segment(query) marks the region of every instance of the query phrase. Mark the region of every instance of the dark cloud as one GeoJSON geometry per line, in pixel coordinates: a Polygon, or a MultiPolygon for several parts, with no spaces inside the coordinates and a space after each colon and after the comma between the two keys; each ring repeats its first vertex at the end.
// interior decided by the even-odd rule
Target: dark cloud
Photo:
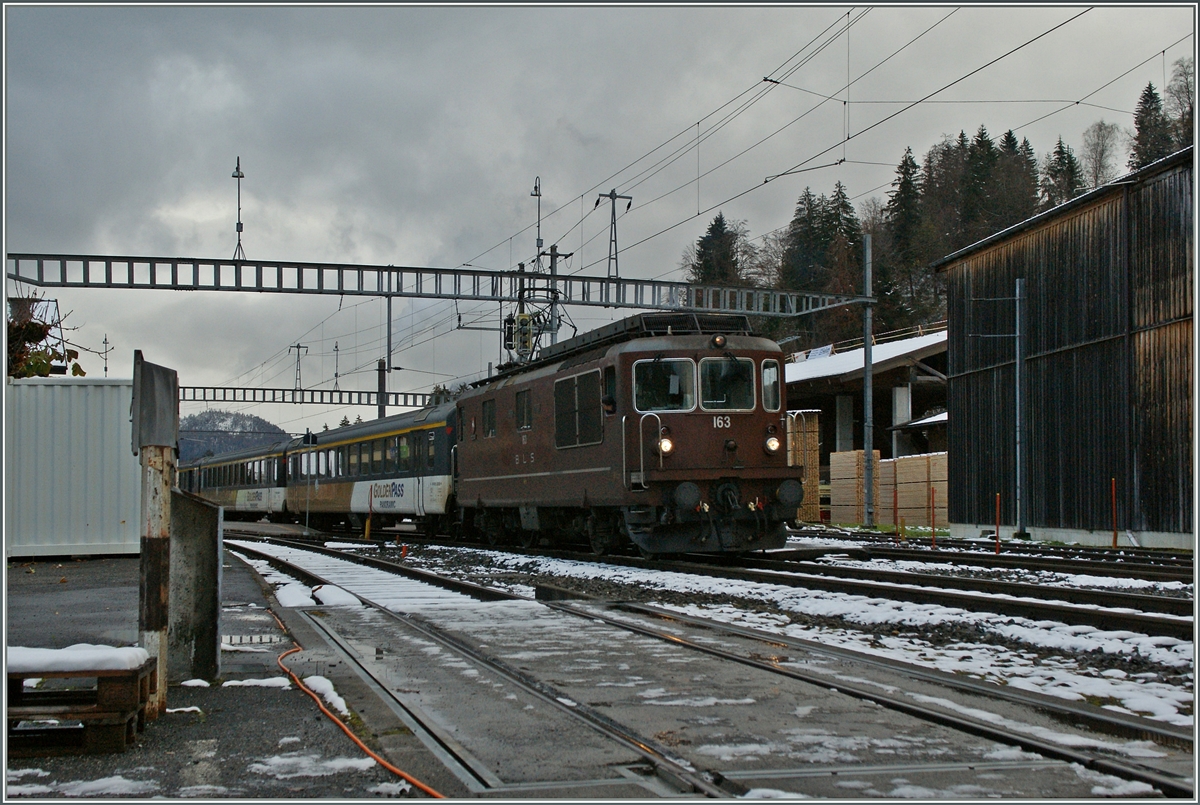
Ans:
{"type": "MultiPolygon", "coordinates": [[[[1080,106],[1018,131],[1043,154],[1060,134],[1071,144],[1100,116],[1129,128],[1137,93],[1194,44],[1171,45],[1194,26],[1193,7],[1101,7],[938,97],[942,100],[1027,102],[924,105],[842,146],[846,73],[860,74],[953,11],[950,7],[875,7],[789,78],[715,132],[708,129],[764,87],[761,81],[845,17],[848,7],[715,7],[164,7],[6,6],[6,243],[8,250],[224,257],[234,253],[237,188],[229,173],[240,155],[246,254],[273,259],[507,268],[532,259],[536,205],[529,195],[535,175],[542,177],[543,238],[576,253],[565,270],[603,271],[608,245],[608,208],[592,211],[596,195],[615,187],[636,198],[620,223],[621,266],[624,276],[671,276],[683,248],[701,234],[717,208],[758,235],[785,224],[804,186],[828,193],[839,179],[855,194],[882,196],[906,145],[920,156],[943,135],[1018,127],[1056,108],[1036,99],[1079,99],[1160,50],[1167,52],[1088,100],[1119,112],[1080,106]],[[845,155],[847,164],[763,184],[763,178],[809,159],[830,163],[845,155]],[[703,133],[699,165],[693,148],[698,120],[703,133]]],[[[337,301],[274,296],[124,294],[68,293],[84,340],[97,345],[106,331],[129,351],[150,342],[197,382],[219,382],[266,362],[336,309],[337,301]]],[[[1079,7],[964,7],[852,88],[848,130],[854,135],[882,117],[1082,11],[1079,7]]],[[[489,334],[452,332],[457,313],[447,302],[419,304],[409,315],[442,327],[433,341],[420,334],[404,342],[401,362],[430,371],[469,375],[499,356],[489,334]]],[[[413,373],[393,383],[427,388],[434,376],[413,373]]],[[[618,313],[579,310],[577,322],[600,322],[618,313]]],[[[332,377],[331,344],[311,362],[332,377]]],[[[359,363],[382,341],[359,338],[359,363]]],[[[496,314],[483,306],[459,306],[468,316],[496,314]]],[[[345,310],[328,326],[350,332],[345,310]]]]}

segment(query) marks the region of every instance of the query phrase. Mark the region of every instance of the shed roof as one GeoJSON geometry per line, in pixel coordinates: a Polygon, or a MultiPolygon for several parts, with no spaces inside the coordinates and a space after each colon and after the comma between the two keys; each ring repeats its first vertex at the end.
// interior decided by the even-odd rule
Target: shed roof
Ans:
{"type": "MultiPolygon", "coordinates": [[[[864,366],[864,349],[859,349],[785,365],[785,382],[789,384],[799,382],[829,378],[837,378],[844,382],[862,378],[864,366]]],[[[936,333],[874,345],[872,349],[872,374],[879,373],[945,351],[947,347],[947,330],[936,333]]]]}

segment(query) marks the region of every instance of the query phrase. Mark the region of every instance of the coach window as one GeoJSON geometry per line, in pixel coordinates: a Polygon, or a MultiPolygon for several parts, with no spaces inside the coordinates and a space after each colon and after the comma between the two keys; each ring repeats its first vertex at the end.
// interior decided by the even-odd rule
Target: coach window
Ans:
{"type": "Polygon", "coordinates": [[[403,435],[398,438],[398,453],[399,451],[398,468],[399,472],[406,473],[410,470],[410,447],[408,435],[403,435]]]}
{"type": "Polygon", "coordinates": [[[524,390],[516,393],[515,398],[515,407],[517,430],[528,430],[532,428],[533,424],[531,390],[524,390]]]}
{"type": "Polygon", "coordinates": [[[317,466],[316,468],[318,477],[326,477],[328,468],[326,451],[321,450],[313,456],[317,459],[317,466]]]}
{"type": "Polygon", "coordinates": [[[384,439],[378,439],[373,441],[373,449],[372,472],[378,474],[383,473],[384,451],[384,439]]]}
{"type": "Polygon", "coordinates": [[[385,468],[385,472],[393,473],[397,470],[398,464],[398,444],[399,437],[395,436],[391,436],[386,438],[385,468]]]}
{"type": "Polygon", "coordinates": [[[482,428],[484,437],[491,437],[496,435],[495,399],[482,401],[482,428]]]}
{"type": "Polygon", "coordinates": [[[359,444],[352,444],[348,446],[348,463],[349,475],[354,476],[359,475],[359,444]]]}
{"type": "Polygon", "coordinates": [[[780,375],[779,362],[775,360],[764,360],[762,364],[762,384],[763,406],[766,411],[779,411],[781,402],[780,387],[780,375]]]}
{"type": "Polygon", "coordinates": [[[695,364],[689,359],[656,359],[636,362],[634,368],[634,398],[637,411],[691,411],[695,406],[695,364]]]}
{"type": "Polygon", "coordinates": [[[752,410],[755,402],[754,363],[751,359],[726,356],[718,358],[704,358],[700,364],[701,405],[706,410],[752,410]]]}

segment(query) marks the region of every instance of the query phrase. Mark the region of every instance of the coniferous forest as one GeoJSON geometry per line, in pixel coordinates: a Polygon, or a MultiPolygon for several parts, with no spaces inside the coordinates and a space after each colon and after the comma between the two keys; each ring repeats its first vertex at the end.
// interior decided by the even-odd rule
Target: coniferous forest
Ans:
{"type": "MultiPolygon", "coordinates": [[[[688,246],[680,261],[690,283],[766,287],[826,293],[861,293],[863,278],[863,234],[871,234],[875,333],[883,333],[933,323],[945,318],[944,284],[929,266],[941,258],[1175,152],[1193,143],[1194,61],[1190,56],[1176,62],[1164,96],[1150,83],[1138,97],[1132,132],[1100,119],[1085,131],[1078,152],[1059,137],[1039,159],[1033,143],[1009,130],[995,138],[982,124],[971,136],[964,130],[933,145],[919,161],[910,146],[900,156],[886,201],[871,197],[855,208],[851,190],[839,182],[820,195],[808,186],[800,195],[788,226],[752,239],[747,221],[729,220],[720,211],[697,242],[688,246]]],[[[755,329],[773,338],[798,337],[788,348],[794,351],[862,337],[862,312],[852,305],[791,320],[757,320],[755,329]]]]}

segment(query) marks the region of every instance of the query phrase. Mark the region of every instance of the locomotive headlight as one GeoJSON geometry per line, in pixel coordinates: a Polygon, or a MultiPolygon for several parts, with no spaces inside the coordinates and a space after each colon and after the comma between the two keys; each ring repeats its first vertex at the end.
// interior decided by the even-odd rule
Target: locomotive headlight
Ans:
{"type": "Polygon", "coordinates": [[[764,448],[767,453],[772,455],[778,452],[781,446],[781,443],[778,437],[774,436],[769,436],[764,443],[764,448]]]}
{"type": "Polygon", "coordinates": [[[664,436],[659,441],[657,445],[658,452],[663,456],[670,455],[674,449],[674,445],[673,441],[670,437],[664,436]]]}

